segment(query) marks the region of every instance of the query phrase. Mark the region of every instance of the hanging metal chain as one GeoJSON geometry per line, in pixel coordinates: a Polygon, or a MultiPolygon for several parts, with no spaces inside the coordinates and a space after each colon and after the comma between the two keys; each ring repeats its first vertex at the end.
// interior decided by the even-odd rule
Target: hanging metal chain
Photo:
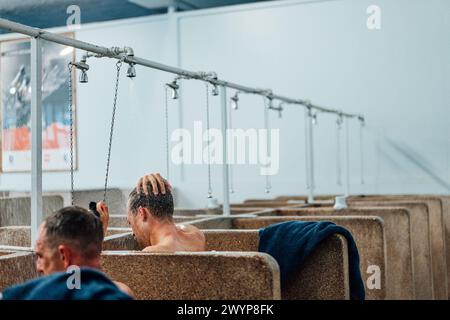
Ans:
{"type": "Polygon", "coordinates": [[[166,84],[165,87],[165,138],[166,164],[166,179],[170,181],[170,171],[169,152],[169,128],[168,103],[168,88],[166,84]]]}
{"type": "Polygon", "coordinates": [[[341,115],[339,115],[336,121],[336,182],[338,186],[342,186],[342,171],[341,152],[341,135],[343,120],[341,115]]]}
{"type": "Polygon", "coordinates": [[[207,154],[208,182],[208,198],[212,198],[213,197],[212,192],[211,173],[210,152],[210,125],[209,104],[209,87],[207,82],[206,85],[206,116],[207,136],[207,154]]]}
{"type": "Polygon", "coordinates": [[[74,163],[73,158],[74,160],[73,151],[74,147],[73,146],[73,80],[72,67],[73,67],[72,63],[68,63],[69,75],[69,110],[70,132],[70,168],[71,190],[71,204],[73,207],[74,203],[74,163]]]}
{"type": "Polygon", "coordinates": [[[113,133],[115,120],[115,117],[117,101],[119,83],[120,75],[120,70],[123,62],[123,58],[116,63],[116,69],[117,71],[116,76],[115,91],[114,96],[113,107],[111,123],[109,139],[106,168],[105,180],[104,189],[103,201],[106,203],[107,186],[109,174],[110,161],[112,144],[113,133]]]}
{"type": "MultiPolygon", "coordinates": [[[[267,98],[264,98],[264,124],[266,132],[266,139],[267,137],[266,144],[266,151],[267,155],[268,155],[271,145],[270,146],[270,141],[269,130],[270,132],[269,123],[269,112],[270,104],[267,104],[268,100],[267,98]]],[[[270,177],[271,176],[267,175],[265,177],[265,193],[270,193],[271,188],[272,188],[271,184],[270,177]]]]}

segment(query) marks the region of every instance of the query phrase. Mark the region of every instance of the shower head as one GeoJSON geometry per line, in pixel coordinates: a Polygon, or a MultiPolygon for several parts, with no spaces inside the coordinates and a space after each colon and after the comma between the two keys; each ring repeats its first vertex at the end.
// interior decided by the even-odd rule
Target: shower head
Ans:
{"type": "Polygon", "coordinates": [[[132,78],[136,77],[136,71],[134,65],[134,63],[129,63],[127,71],[127,75],[126,76],[130,78],[132,78]]]}
{"type": "Polygon", "coordinates": [[[234,95],[234,96],[231,97],[231,101],[232,105],[231,106],[233,110],[237,110],[238,108],[238,102],[239,100],[238,93],[237,91],[234,95]]]}
{"type": "Polygon", "coordinates": [[[366,126],[365,125],[365,120],[364,116],[360,116],[362,115],[358,116],[358,120],[359,120],[362,127],[366,126]]]}
{"type": "Polygon", "coordinates": [[[212,194],[208,194],[207,201],[207,209],[215,209],[219,207],[219,204],[217,198],[213,197],[212,194]]]}
{"type": "Polygon", "coordinates": [[[86,70],[81,70],[81,73],[79,77],[79,82],[82,83],[87,83],[88,81],[88,76],[86,70]]]}
{"type": "Polygon", "coordinates": [[[177,81],[176,79],[170,83],[166,83],[166,86],[170,88],[172,91],[172,93],[171,98],[175,100],[179,98],[178,92],[179,86],[177,83],[177,81]]]}
{"type": "Polygon", "coordinates": [[[218,86],[215,84],[213,84],[212,91],[212,95],[214,96],[218,96],[219,94],[218,86]]]}
{"type": "Polygon", "coordinates": [[[317,112],[313,114],[312,117],[312,124],[317,125],[318,122],[317,117],[317,112]]]}

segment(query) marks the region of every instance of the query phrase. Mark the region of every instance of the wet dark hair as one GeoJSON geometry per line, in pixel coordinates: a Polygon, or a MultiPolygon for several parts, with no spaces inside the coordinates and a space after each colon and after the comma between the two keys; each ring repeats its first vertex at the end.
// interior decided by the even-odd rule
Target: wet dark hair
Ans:
{"type": "Polygon", "coordinates": [[[47,242],[53,249],[62,244],[70,245],[80,252],[83,257],[87,259],[92,259],[99,255],[102,249],[103,233],[102,223],[100,219],[91,212],[81,207],[75,206],[69,206],[59,210],[44,220],[45,236],[47,242]]]}
{"type": "Polygon", "coordinates": [[[166,183],[166,193],[162,194],[158,189],[158,195],[154,195],[152,192],[152,188],[151,183],[148,183],[147,186],[149,193],[148,195],[141,190],[139,194],[134,187],[129,195],[128,204],[129,208],[133,214],[136,214],[139,207],[147,208],[152,216],[162,220],[167,219],[172,220],[174,209],[173,197],[166,183]]]}

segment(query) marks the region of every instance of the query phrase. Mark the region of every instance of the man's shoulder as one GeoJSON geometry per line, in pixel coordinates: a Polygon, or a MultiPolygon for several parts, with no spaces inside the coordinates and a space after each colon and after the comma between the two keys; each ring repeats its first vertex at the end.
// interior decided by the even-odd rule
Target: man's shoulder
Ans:
{"type": "Polygon", "coordinates": [[[189,226],[193,229],[191,229],[192,235],[198,239],[200,241],[204,242],[206,241],[204,232],[198,228],[194,226],[189,226]]]}
{"type": "Polygon", "coordinates": [[[188,248],[191,248],[187,251],[204,251],[206,246],[206,240],[205,235],[203,231],[196,227],[188,224],[185,230],[183,230],[183,238],[188,248]]]}
{"type": "Polygon", "coordinates": [[[188,224],[177,224],[178,228],[185,233],[189,233],[195,235],[199,235],[203,237],[204,237],[204,233],[198,228],[195,226],[188,224]]]}

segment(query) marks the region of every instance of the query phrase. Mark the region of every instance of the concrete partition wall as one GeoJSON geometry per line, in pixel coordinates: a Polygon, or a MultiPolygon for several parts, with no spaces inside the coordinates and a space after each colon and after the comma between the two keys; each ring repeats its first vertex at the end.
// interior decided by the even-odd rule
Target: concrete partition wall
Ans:
{"type": "MultiPolygon", "coordinates": [[[[31,225],[31,203],[29,197],[23,197],[19,198],[6,198],[0,199],[0,226],[27,226],[31,225]]],[[[59,196],[47,196],[43,198],[43,213],[44,217],[49,215],[55,211],[63,207],[63,198],[59,196]]]]}
{"type": "MultiPolygon", "coordinates": [[[[343,236],[337,235],[332,235],[328,239],[324,240],[308,258],[286,285],[282,287],[282,299],[291,300],[344,300],[349,299],[348,249],[346,240],[343,236]]],[[[259,230],[204,230],[206,239],[206,250],[227,251],[258,251],[259,239],[259,230]]]]}
{"type": "MultiPolygon", "coordinates": [[[[109,222],[109,227],[116,228],[124,228],[129,227],[129,225],[127,221],[127,215],[110,215],[109,222]]],[[[173,216],[173,221],[176,223],[182,223],[190,221],[195,219],[197,217],[193,216],[182,216],[176,215],[178,216],[173,216]]]]}
{"type": "Polygon", "coordinates": [[[444,217],[445,231],[445,236],[446,256],[447,276],[447,280],[448,286],[447,285],[448,296],[449,300],[450,298],[450,196],[437,196],[442,202],[443,213],[444,217]]]}
{"type": "MultiPolygon", "coordinates": [[[[24,226],[13,226],[11,227],[0,227],[0,246],[26,247],[31,247],[31,228],[24,226]]],[[[122,234],[130,232],[132,230],[129,228],[117,228],[111,227],[113,228],[108,228],[106,236],[118,234],[122,234]]]]}
{"type": "Polygon", "coordinates": [[[174,211],[174,215],[179,216],[190,216],[194,217],[200,215],[221,215],[223,211],[219,208],[211,209],[191,209],[179,208],[175,208],[174,211]]]}
{"type": "Polygon", "coordinates": [[[231,214],[255,214],[257,215],[270,212],[273,212],[274,209],[272,208],[257,208],[255,211],[255,208],[251,208],[244,207],[240,208],[234,208],[231,212],[231,214]]]}
{"type": "Polygon", "coordinates": [[[22,283],[26,281],[34,278],[38,276],[35,265],[35,258],[33,253],[29,252],[25,252],[7,253],[3,252],[3,254],[0,254],[0,292],[6,288],[10,286],[22,283]]]}
{"type": "MultiPolygon", "coordinates": [[[[302,201],[306,203],[307,203],[308,197],[306,196],[299,196],[294,195],[290,196],[278,196],[274,198],[274,201],[282,201],[287,202],[292,200],[295,201],[302,201]]],[[[315,196],[315,199],[318,199],[319,196],[315,196]]]]}
{"type": "Polygon", "coordinates": [[[267,200],[265,201],[249,202],[241,203],[237,203],[231,204],[231,209],[250,208],[273,208],[288,207],[292,207],[303,204],[304,203],[290,203],[282,201],[273,201],[267,200]]]}
{"type": "Polygon", "coordinates": [[[270,256],[262,253],[244,253],[230,252],[216,253],[212,252],[192,253],[168,253],[116,252],[107,251],[102,253],[102,270],[113,279],[127,284],[135,293],[138,299],[179,300],[211,300],[215,299],[224,300],[265,300],[280,299],[280,279],[278,263],[270,256]]]}
{"type": "MultiPolygon", "coordinates": [[[[221,205],[219,208],[213,209],[192,209],[174,208],[174,216],[194,217],[209,216],[209,215],[214,216],[219,216],[223,214],[221,205]]],[[[247,213],[252,213],[256,211],[267,210],[263,207],[259,208],[258,206],[245,206],[241,207],[240,206],[231,208],[230,214],[235,215],[247,213]]]]}
{"type": "MultiPolygon", "coordinates": [[[[107,193],[107,202],[109,209],[111,215],[127,215],[127,204],[128,196],[132,189],[128,189],[110,188],[107,193]]],[[[104,191],[103,189],[95,189],[91,190],[74,191],[74,204],[84,207],[88,206],[89,202],[94,201],[96,202],[102,200],[104,191]]],[[[173,214],[183,216],[208,215],[206,214],[217,215],[222,214],[221,209],[206,209],[202,208],[196,209],[177,207],[177,193],[176,188],[172,188],[172,192],[174,199],[175,210],[173,214]]],[[[64,192],[60,192],[61,195],[66,201],[65,205],[69,205],[70,197],[70,193],[64,192]]]]}
{"type": "Polygon", "coordinates": [[[218,229],[216,230],[203,230],[205,235],[206,247],[206,251],[250,251],[257,252],[259,245],[259,230],[228,230],[218,229]]]}
{"type": "MultiPolygon", "coordinates": [[[[304,221],[331,221],[349,230],[352,234],[357,244],[360,256],[361,268],[361,273],[365,284],[366,292],[366,299],[375,300],[386,299],[411,299],[414,295],[412,288],[408,285],[404,287],[399,288],[387,281],[386,274],[390,270],[388,265],[386,264],[383,222],[379,217],[339,217],[325,216],[305,217],[293,216],[291,217],[271,217],[249,218],[240,218],[232,220],[232,227],[238,229],[259,229],[275,223],[297,220],[304,221]],[[372,286],[371,277],[373,270],[368,266],[375,266],[379,268],[378,278],[379,282],[379,286],[372,286]]],[[[403,278],[405,276],[399,275],[403,278]]]]}
{"type": "Polygon", "coordinates": [[[442,259],[434,261],[432,257],[440,254],[439,248],[433,247],[431,236],[431,228],[428,209],[427,205],[423,203],[413,203],[398,201],[387,202],[383,201],[351,201],[351,207],[389,207],[396,206],[405,208],[410,212],[411,232],[412,247],[414,257],[413,261],[414,265],[414,274],[416,294],[416,299],[442,299],[442,285],[446,283],[442,280],[442,276],[446,276],[438,273],[443,267],[438,268],[438,263],[442,263],[442,259]]]}
{"type": "MultiPolygon", "coordinates": [[[[107,203],[111,214],[126,214],[126,207],[128,196],[131,190],[131,189],[108,188],[107,195],[107,203]]],[[[87,189],[83,190],[74,190],[74,205],[75,205],[87,208],[91,201],[97,202],[103,199],[104,193],[104,189],[87,189]]],[[[49,192],[44,192],[44,196],[47,197],[57,196],[63,198],[63,206],[67,206],[71,205],[71,195],[69,191],[51,191],[49,192]]],[[[11,192],[9,195],[10,198],[26,197],[30,197],[30,192],[11,192]]]]}
{"type": "Polygon", "coordinates": [[[131,232],[131,228],[121,227],[112,227],[107,229],[105,237],[107,237],[113,235],[119,234],[123,234],[131,232]]]}
{"type": "MultiPolygon", "coordinates": [[[[435,299],[441,299],[450,298],[450,250],[447,248],[450,248],[450,196],[446,195],[363,195],[361,196],[352,196],[348,199],[350,203],[365,201],[380,201],[380,205],[384,203],[403,201],[411,204],[416,203],[425,203],[428,208],[429,216],[432,257],[433,283],[433,291],[435,299]],[[443,274],[446,274],[444,280],[443,274]]],[[[304,196],[279,196],[274,199],[274,201],[303,200],[307,198],[304,196]]],[[[333,199],[334,195],[324,195],[322,196],[317,196],[316,199],[323,200],[328,200],[333,199]]]]}
{"type": "Polygon", "coordinates": [[[412,235],[412,219],[410,211],[402,207],[385,207],[381,208],[371,207],[372,208],[365,207],[361,208],[352,208],[341,210],[336,210],[332,208],[310,208],[290,210],[280,210],[278,214],[290,216],[294,215],[309,216],[323,215],[338,216],[378,216],[382,218],[384,222],[384,226],[386,242],[386,253],[388,269],[387,272],[387,280],[389,284],[394,284],[396,288],[407,287],[413,287],[416,299],[433,299],[433,285],[430,267],[430,251],[418,250],[423,247],[413,249],[413,240],[415,237],[419,241],[428,242],[427,233],[420,233],[412,235]]]}
{"type": "MultiPolygon", "coordinates": [[[[210,228],[217,229],[219,228],[224,229],[229,229],[231,226],[231,220],[226,217],[221,217],[213,216],[205,215],[207,216],[202,216],[190,218],[184,218],[179,219],[174,216],[175,223],[180,224],[190,224],[195,226],[201,229],[212,229],[210,228]]],[[[128,225],[125,227],[117,227],[117,225],[126,225],[126,217],[122,216],[114,220],[113,224],[114,226],[113,228],[110,223],[111,228],[107,229],[117,229],[119,228],[124,229],[128,229],[131,233],[131,229],[128,225]]],[[[238,215],[235,217],[247,216],[256,217],[257,215],[252,214],[248,215],[244,214],[245,215],[238,215]]],[[[276,212],[271,210],[269,211],[262,211],[258,213],[267,212],[276,212]]]]}
{"type": "MultiPolygon", "coordinates": [[[[309,299],[312,300],[342,300],[349,299],[348,266],[348,253],[346,239],[339,235],[333,235],[324,241],[306,261],[304,265],[298,270],[286,286],[282,288],[282,299],[303,300],[309,299]]],[[[259,230],[204,230],[206,239],[206,250],[228,252],[232,251],[249,252],[257,252],[259,243],[259,230]]],[[[131,234],[108,237],[104,243],[104,250],[137,250],[141,249],[133,238],[131,234]]]]}
{"type": "MultiPolygon", "coordinates": [[[[108,189],[107,196],[107,206],[108,204],[110,214],[127,214],[126,207],[128,191],[115,188],[110,188],[112,189],[108,189]]],[[[97,202],[103,199],[104,189],[98,189],[94,190],[74,191],[74,204],[86,208],[88,208],[89,203],[92,201],[97,202]]]]}
{"type": "Polygon", "coordinates": [[[31,246],[31,231],[30,227],[20,226],[11,226],[9,227],[0,227],[0,245],[6,246],[29,247],[31,246]]]}
{"type": "Polygon", "coordinates": [[[278,202],[282,204],[288,203],[289,204],[306,204],[307,202],[307,198],[303,199],[285,199],[281,198],[281,199],[276,198],[270,199],[259,199],[253,198],[255,199],[247,199],[243,201],[244,204],[248,204],[250,203],[255,204],[267,202],[278,202]]]}
{"type": "Polygon", "coordinates": [[[103,244],[103,250],[106,251],[114,250],[129,251],[138,251],[144,249],[139,246],[137,242],[134,238],[131,232],[127,232],[129,233],[124,233],[112,235],[105,237],[103,244]]]}
{"type": "Polygon", "coordinates": [[[436,281],[434,290],[436,299],[445,299],[449,298],[450,279],[450,265],[447,263],[450,262],[450,254],[447,249],[450,248],[450,234],[446,228],[447,222],[444,218],[449,214],[444,212],[444,202],[441,198],[434,196],[408,195],[389,195],[383,196],[375,195],[373,196],[352,196],[350,199],[350,203],[369,200],[370,201],[377,200],[385,202],[400,201],[404,201],[408,203],[425,203],[428,208],[430,225],[431,247],[434,253],[432,256],[433,268],[433,276],[436,281]]]}

